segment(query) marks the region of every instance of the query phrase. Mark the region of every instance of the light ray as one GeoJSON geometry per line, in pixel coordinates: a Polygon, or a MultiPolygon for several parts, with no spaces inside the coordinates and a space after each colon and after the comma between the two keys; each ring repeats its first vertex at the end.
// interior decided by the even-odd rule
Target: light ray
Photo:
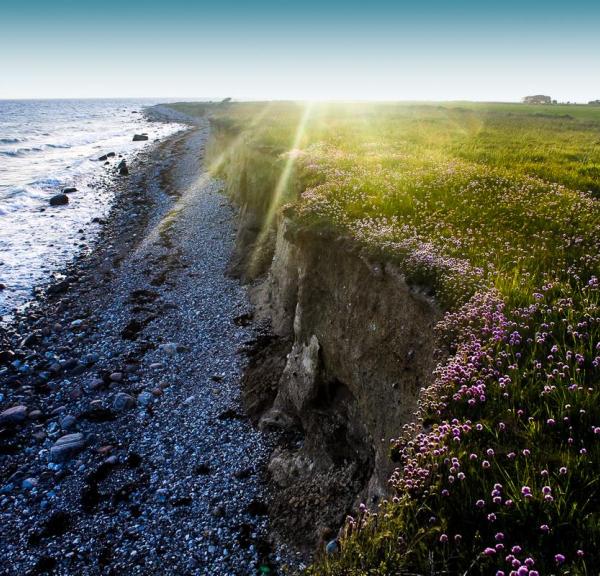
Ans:
{"type": "Polygon", "coordinates": [[[280,206],[283,195],[287,187],[297,156],[297,152],[303,138],[310,115],[314,106],[314,102],[310,101],[305,103],[305,107],[298,124],[292,145],[288,153],[283,169],[276,185],[260,232],[257,237],[252,254],[249,261],[249,269],[252,271],[256,266],[261,253],[261,249],[271,230],[273,221],[280,206]]]}

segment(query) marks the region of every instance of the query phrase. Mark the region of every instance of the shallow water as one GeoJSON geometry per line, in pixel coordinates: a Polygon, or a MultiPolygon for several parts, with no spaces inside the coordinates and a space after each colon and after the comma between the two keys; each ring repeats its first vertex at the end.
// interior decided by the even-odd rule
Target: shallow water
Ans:
{"type": "Polygon", "coordinates": [[[113,192],[105,177],[114,173],[119,154],[128,159],[157,139],[161,139],[180,129],[181,125],[149,122],[141,112],[143,108],[156,103],[149,100],[68,100],[10,101],[0,101],[0,282],[7,287],[0,291],[0,316],[30,299],[33,287],[48,280],[52,273],[60,268],[82,248],[82,237],[89,241],[98,229],[92,220],[105,214],[113,197],[113,192]],[[70,201],[67,206],[49,207],[49,199],[66,187],[76,187],[78,191],[69,195],[70,201]],[[116,156],[107,167],[97,159],[108,152],[115,152],[116,156]],[[132,142],[133,133],[148,132],[149,141],[132,142]]]}

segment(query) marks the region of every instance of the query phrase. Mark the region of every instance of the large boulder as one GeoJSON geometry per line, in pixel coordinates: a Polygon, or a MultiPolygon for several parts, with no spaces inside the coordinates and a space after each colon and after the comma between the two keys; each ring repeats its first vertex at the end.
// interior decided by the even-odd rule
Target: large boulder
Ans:
{"type": "Polygon", "coordinates": [[[69,199],[67,195],[63,193],[59,193],[61,194],[57,194],[50,198],[50,205],[53,206],[58,206],[65,205],[69,203],[69,199]]]}

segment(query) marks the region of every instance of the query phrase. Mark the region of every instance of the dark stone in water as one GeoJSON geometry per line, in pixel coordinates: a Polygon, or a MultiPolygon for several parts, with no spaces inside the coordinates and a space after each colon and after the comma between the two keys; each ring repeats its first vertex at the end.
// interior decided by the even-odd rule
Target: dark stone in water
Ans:
{"type": "Polygon", "coordinates": [[[118,170],[120,175],[129,175],[129,171],[125,160],[124,159],[118,164],[117,168],[118,170]]]}
{"type": "Polygon", "coordinates": [[[98,161],[103,162],[107,160],[108,159],[108,155],[103,155],[98,158],[98,161]]]}
{"type": "Polygon", "coordinates": [[[69,200],[67,195],[63,193],[51,197],[50,201],[50,205],[53,206],[60,206],[65,205],[69,203],[69,200]]]}
{"type": "Polygon", "coordinates": [[[77,192],[79,190],[75,187],[67,187],[62,190],[62,193],[65,194],[77,192]]]}
{"type": "Polygon", "coordinates": [[[109,152],[106,156],[109,158],[115,157],[117,155],[113,152],[109,152]]]}
{"type": "Polygon", "coordinates": [[[146,141],[148,140],[148,136],[145,134],[135,134],[133,137],[133,141],[146,141]]]}

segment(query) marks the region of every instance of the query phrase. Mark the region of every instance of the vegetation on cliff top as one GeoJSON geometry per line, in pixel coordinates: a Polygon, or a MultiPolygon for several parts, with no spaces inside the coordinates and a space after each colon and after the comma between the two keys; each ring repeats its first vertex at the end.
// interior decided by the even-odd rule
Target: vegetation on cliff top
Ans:
{"type": "Polygon", "coordinates": [[[430,386],[422,391],[414,423],[399,431],[390,453],[399,465],[390,482],[390,499],[377,510],[361,510],[347,521],[341,552],[313,566],[311,573],[332,575],[417,573],[484,574],[591,574],[600,564],[600,391],[600,207],[600,113],[596,108],[491,104],[413,105],[382,104],[312,105],[250,103],[221,106],[212,113],[216,131],[212,158],[233,193],[263,210],[265,231],[270,229],[278,209],[287,202],[297,226],[334,230],[350,237],[375,254],[398,261],[409,281],[429,288],[448,312],[437,328],[451,353],[438,367],[430,386]]]}

